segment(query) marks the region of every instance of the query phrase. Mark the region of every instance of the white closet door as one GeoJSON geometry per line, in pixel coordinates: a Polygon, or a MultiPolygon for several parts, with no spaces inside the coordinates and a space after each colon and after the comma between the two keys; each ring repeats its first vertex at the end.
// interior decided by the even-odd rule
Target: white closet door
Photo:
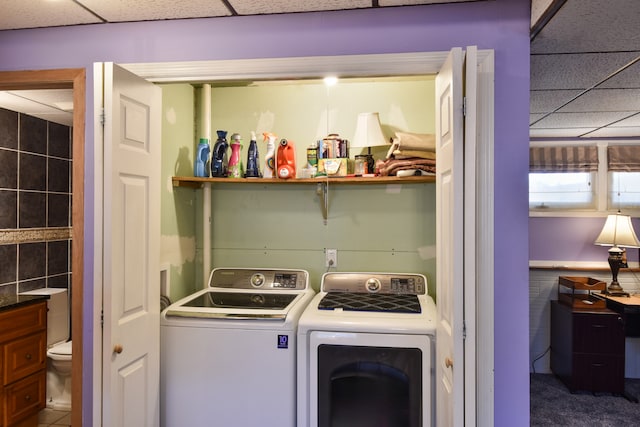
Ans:
{"type": "Polygon", "coordinates": [[[103,373],[102,426],[150,427],[159,425],[159,308],[160,302],[159,273],[161,127],[161,89],[133,74],[111,63],[104,63],[103,68],[104,113],[103,180],[103,317],[103,373]]]}
{"type": "Polygon", "coordinates": [[[464,361],[463,338],[464,256],[464,133],[463,110],[463,50],[455,47],[449,54],[436,79],[436,155],[437,161],[436,184],[436,235],[437,257],[437,308],[438,318],[437,327],[435,368],[436,374],[436,425],[440,427],[457,426],[464,426],[464,361]]]}

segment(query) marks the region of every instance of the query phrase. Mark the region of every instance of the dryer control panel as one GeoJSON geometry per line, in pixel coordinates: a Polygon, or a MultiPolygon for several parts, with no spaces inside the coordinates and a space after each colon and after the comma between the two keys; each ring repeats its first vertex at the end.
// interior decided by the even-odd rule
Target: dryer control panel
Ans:
{"type": "Polygon", "coordinates": [[[308,288],[308,272],[304,270],[290,269],[262,269],[228,268],[216,268],[211,273],[208,287],[240,289],[258,289],[262,291],[275,290],[304,290],[308,288]]]}
{"type": "Polygon", "coordinates": [[[355,272],[331,272],[324,274],[322,279],[321,290],[325,292],[375,293],[386,294],[419,295],[425,294],[427,289],[427,284],[426,277],[420,274],[406,273],[377,273],[355,272]]]}

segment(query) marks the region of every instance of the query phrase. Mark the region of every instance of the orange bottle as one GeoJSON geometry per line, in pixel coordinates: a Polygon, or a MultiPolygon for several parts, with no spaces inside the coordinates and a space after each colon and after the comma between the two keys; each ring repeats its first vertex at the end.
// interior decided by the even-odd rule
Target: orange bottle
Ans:
{"type": "Polygon", "coordinates": [[[276,169],[278,178],[285,179],[296,178],[296,171],[295,150],[293,142],[282,139],[278,147],[276,158],[276,169]]]}

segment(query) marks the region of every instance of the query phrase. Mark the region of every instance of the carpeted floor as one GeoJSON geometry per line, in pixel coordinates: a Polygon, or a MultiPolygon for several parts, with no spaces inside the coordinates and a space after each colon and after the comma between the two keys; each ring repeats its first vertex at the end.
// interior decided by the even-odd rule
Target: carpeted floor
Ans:
{"type": "MultiPolygon", "coordinates": [[[[608,394],[601,394],[595,395],[589,392],[582,392],[570,393],[568,389],[558,378],[551,374],[531,374],[530,391],[530,402],[531,406],[530,419],[531,426],[594,426],[607,427],[640,426],[640,404],[629,401],[625,397],[608,394]]],[[[640,379],[625,379],[626,391],[632,396],[640,397],[640,379]]]]}

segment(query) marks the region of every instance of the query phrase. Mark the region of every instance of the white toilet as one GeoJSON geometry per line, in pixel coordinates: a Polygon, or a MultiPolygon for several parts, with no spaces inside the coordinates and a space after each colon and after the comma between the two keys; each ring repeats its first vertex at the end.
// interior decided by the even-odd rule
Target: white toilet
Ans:
{"type": "Polygon", "coordinates": [[[70,331],[69,297],[67,289],[51,288],[43,288],[21,293],[25,295],[48,295],[47,332],[47,377],[46,406],[51,409],[67,411],[71,410],[71,377],[72,343],[69,339],[70,331]]]}

